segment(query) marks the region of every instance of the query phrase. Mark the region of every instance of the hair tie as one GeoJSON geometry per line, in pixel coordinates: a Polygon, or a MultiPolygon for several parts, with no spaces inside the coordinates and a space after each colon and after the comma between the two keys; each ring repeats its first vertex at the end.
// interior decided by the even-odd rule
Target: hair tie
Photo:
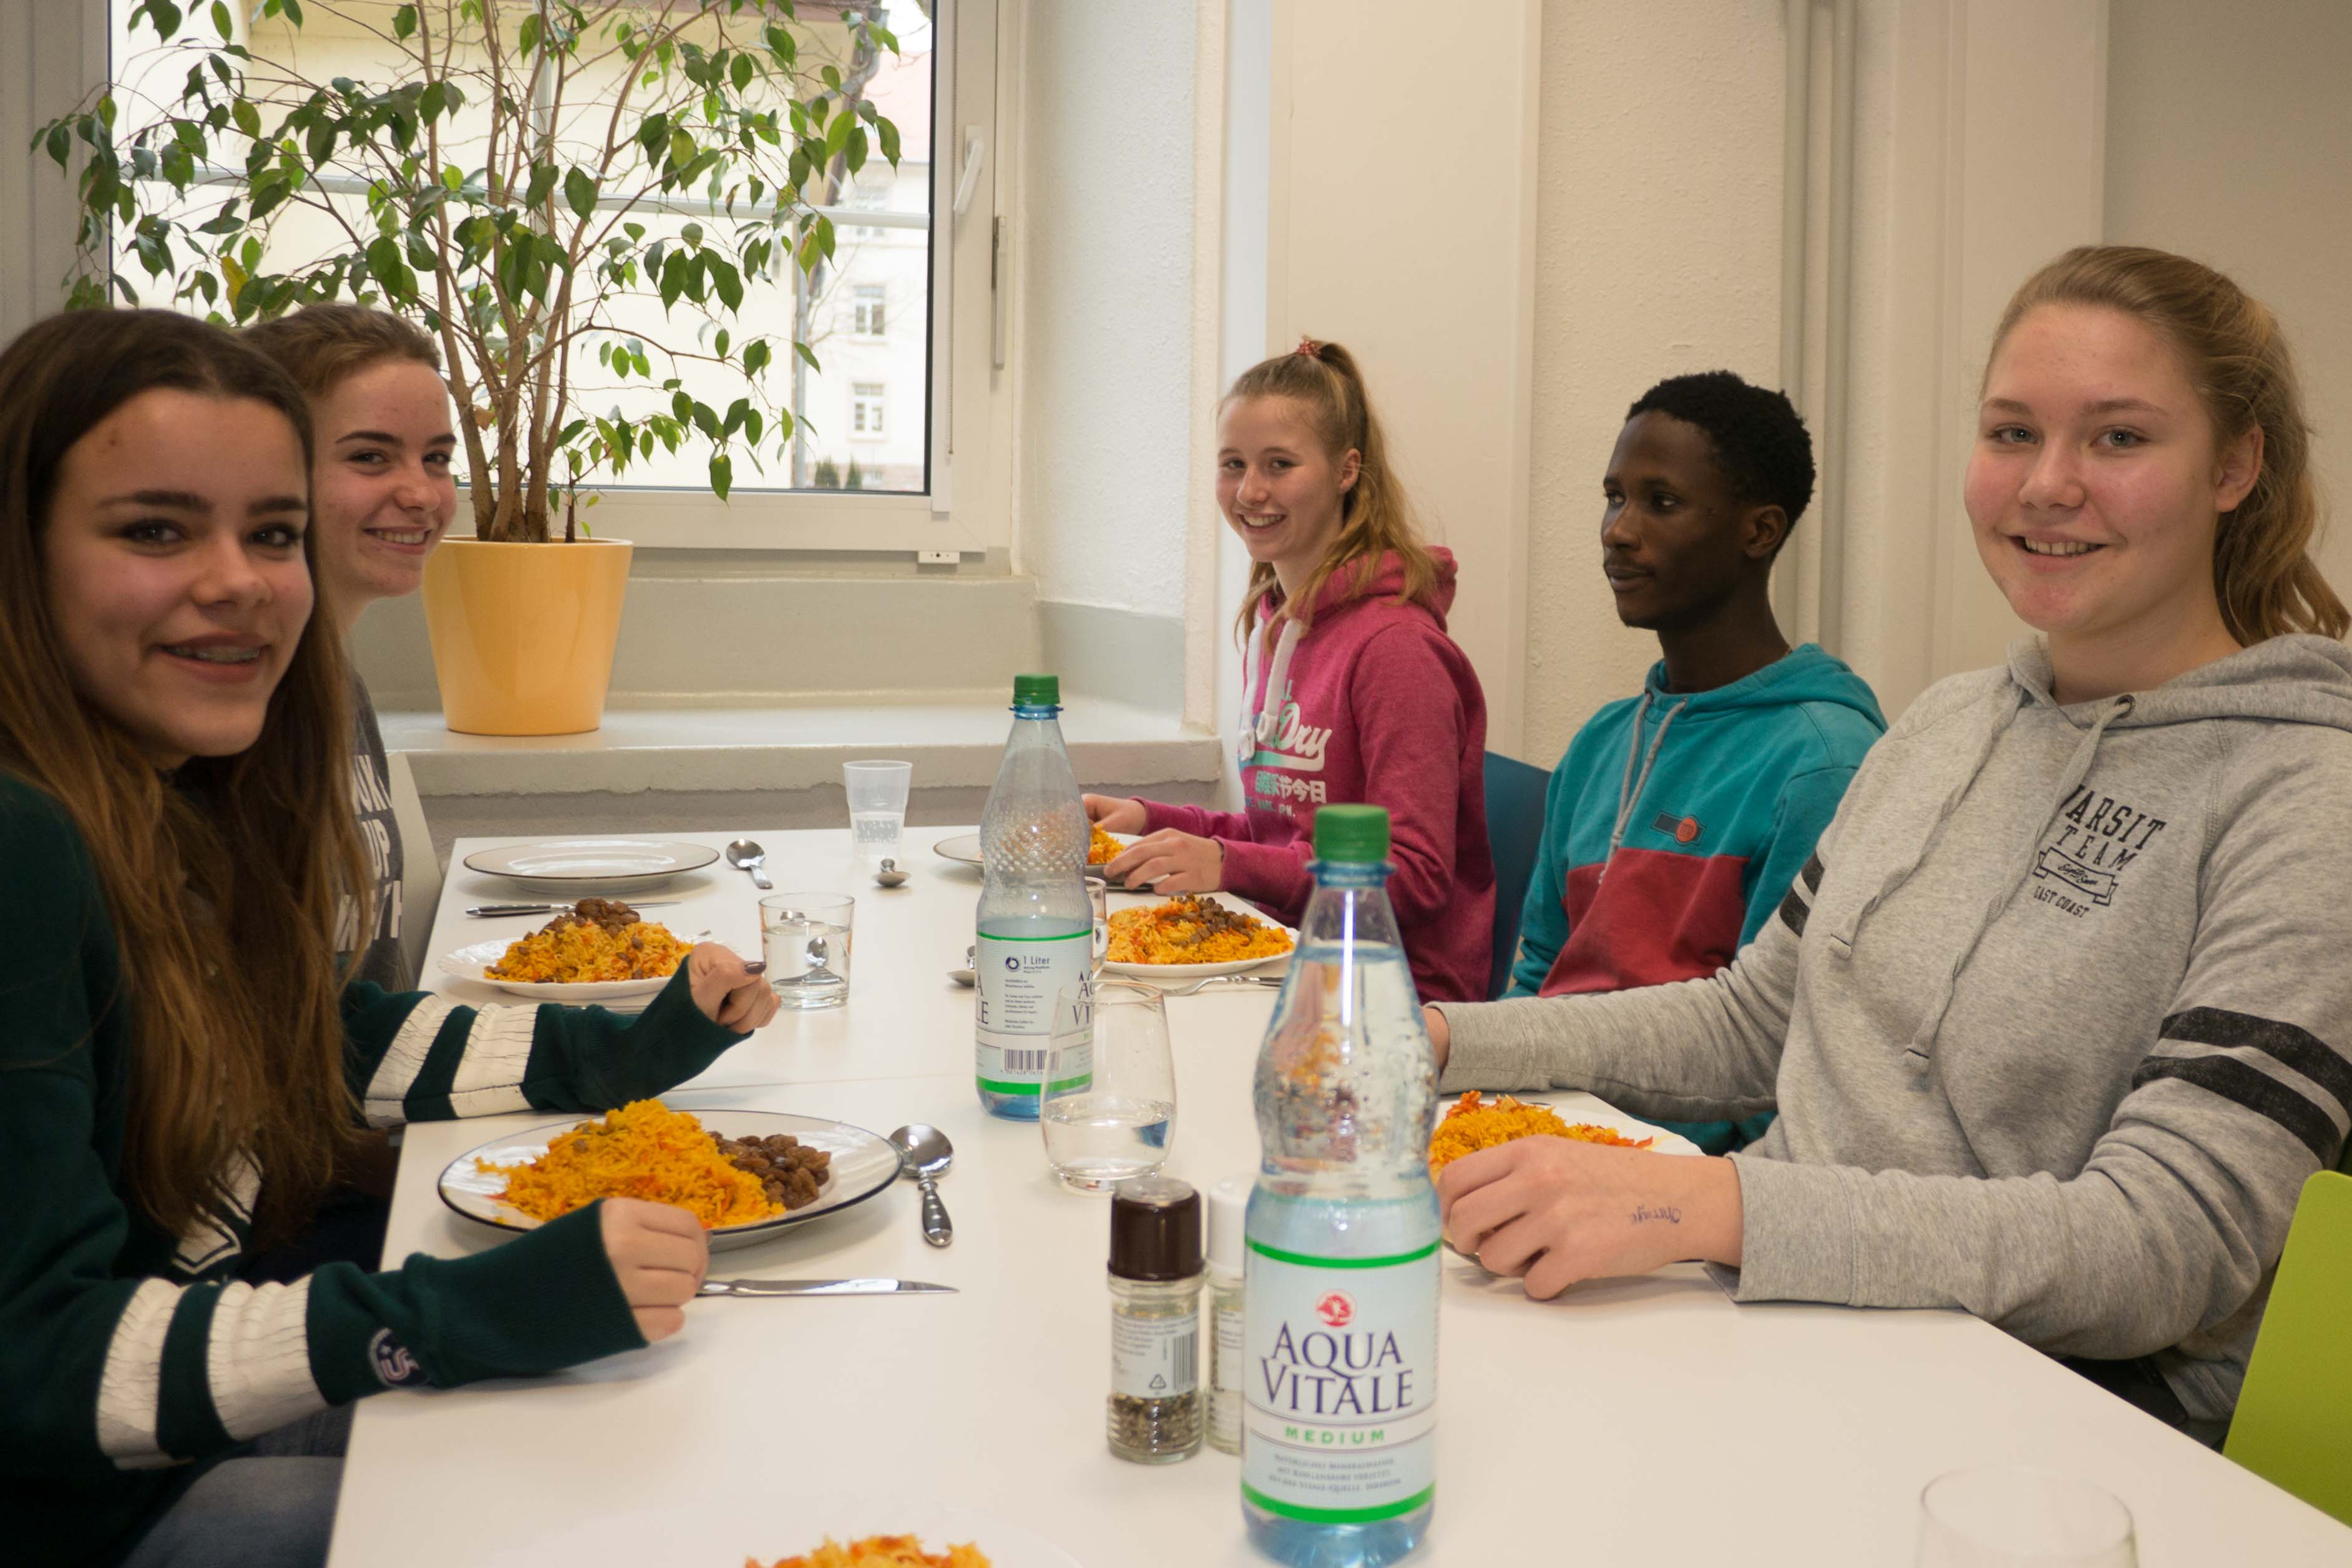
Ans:
{"type": "Polygon", "coordinates": [[[1303,334],[1294,352],[1298,355],[1319,361],[1322,357],[1322,345],[1310,337],[1303,334]]]}

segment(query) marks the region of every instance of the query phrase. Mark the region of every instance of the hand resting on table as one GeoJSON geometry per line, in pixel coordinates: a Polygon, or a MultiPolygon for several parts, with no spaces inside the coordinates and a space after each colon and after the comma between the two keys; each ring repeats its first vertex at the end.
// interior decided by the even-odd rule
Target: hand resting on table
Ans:
{"type": "Polygon", "coordinates": [[[1696,1260],[1738,1265],[1741,1260],[1742,1208],[1737,1172],[1727,1158],[1673,1156],[1544,1135],[1518,1139],[1462,1156],[1446,1166],[1436,1182],[1447,1241],[1496,1274],[1523,1278],[1528,1297],[1546,1300],[1582,1279],[1641,1274],[1675,1261],[1696,1260]]]}

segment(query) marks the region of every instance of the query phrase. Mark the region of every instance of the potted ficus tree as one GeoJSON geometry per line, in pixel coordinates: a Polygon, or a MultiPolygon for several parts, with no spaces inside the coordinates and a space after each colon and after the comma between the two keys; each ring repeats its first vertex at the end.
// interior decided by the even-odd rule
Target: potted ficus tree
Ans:
{"type": "Polygon", "coordinates": [[[597,485],[688,451],[708,457],[696,477],[724,500],[739,462],[790,456],[789,358],[816,358],[793,329],[792,276],[831,260],[835,233],[822,211],[871,158],[898,163],[898,134],[862,91],[896,40],[877,0],[263,0],[247,14],[217,0],[139,0],[127,22],[155,41],[94,100],[43,128],[35,144],[78,174],[83,218],[68,305],[96,308],[156,292],[237,325],[339,297],[409,315],[439,338],[457,408],[474,536],[450,538],[431,560],[424,592],[448,725],[474,733],[548,734],[596,727],[608,682],[631,547],[592,538],[580,515],[597,485]]]}

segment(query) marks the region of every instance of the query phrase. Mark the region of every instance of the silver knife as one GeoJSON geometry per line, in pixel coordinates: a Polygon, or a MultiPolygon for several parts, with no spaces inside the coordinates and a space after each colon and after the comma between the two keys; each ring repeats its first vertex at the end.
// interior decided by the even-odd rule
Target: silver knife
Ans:
{"type": "Polygon", "coordinates": [[[902,1293],[956,1293],[956,1288],[940,1284],[889,1278],[814,1280],[707,1279],[697,1293],[700,1296],[841,1295],[902,1293]]]}
{"type": "MultiPolygon", "coordinates": [[[[548,914],[571,910],[576,906],[572,904],[530,903],[489,904],[469,907],[464,912],[470,916],[491,917],[548,914]]],[[[633,909],[667,907],[673,906],[677,901],[630,902],[633,909]]]]}

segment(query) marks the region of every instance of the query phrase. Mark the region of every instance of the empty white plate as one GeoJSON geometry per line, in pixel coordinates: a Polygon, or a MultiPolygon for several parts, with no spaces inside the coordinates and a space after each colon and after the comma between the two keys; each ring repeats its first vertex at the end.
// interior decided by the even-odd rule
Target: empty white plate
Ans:
{"type": "Polygon", "coordinates": [[[708,846],[685,842],[623,838],[598,838],[532,842],[478,851],[464,859],[467,869],[511,880],[528,891],[572,900],[601,890],[643,892],[662,885],[677,874],[709,866],[719,859],[719,852],[708,846]]]}

